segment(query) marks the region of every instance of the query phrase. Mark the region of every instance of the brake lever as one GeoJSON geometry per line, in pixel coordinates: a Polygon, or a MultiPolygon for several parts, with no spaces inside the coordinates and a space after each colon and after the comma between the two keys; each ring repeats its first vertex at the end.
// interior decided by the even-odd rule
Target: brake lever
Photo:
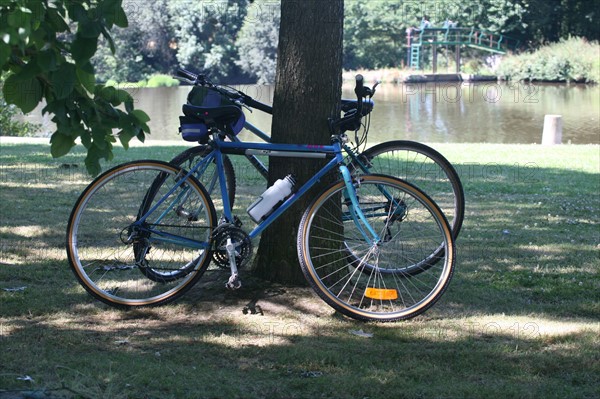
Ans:
{"type": "Polygon", "coordinates": [[[185,83],[187,83],[191,85],[195,85],[197,83],[194,81],[183,77],[177,76],[173,76],[173,78],[174,78],[185,83]]]}
{"type": "Polygon", "coordinates": [[[380,81],[376,81],[376,82],[371,90],[371,97],[373,97],[376,91],[377,86],[382,82],[380,81]]]}
{"type": "Polygon", "coordinates": [[[252,113],[253,112],[252,108],[251,108],[242,101],[240,100],[235,100],[234,103],[240,106],[245,108],[252,113]]]}

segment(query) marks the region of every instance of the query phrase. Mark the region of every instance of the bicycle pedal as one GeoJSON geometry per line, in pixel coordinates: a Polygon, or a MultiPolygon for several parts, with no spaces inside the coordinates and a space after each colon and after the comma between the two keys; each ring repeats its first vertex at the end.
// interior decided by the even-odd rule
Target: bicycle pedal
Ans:
{"type": "Polygon", "coordinates": [[[232,275],[226,283],[225,285],[226,289],[231,290],[236,290],[241,288],[242,284],[237,274],[236,275],[232,275]]]}

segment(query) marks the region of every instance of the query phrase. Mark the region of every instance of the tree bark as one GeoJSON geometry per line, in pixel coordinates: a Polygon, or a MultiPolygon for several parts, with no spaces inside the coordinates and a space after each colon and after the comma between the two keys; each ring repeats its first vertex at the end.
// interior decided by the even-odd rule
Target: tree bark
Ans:
{"type": "MultiPolygon", "coordinates": [[[[330,134],[327,120],[331,117],[339,117],[339,107],[341,92],[343,17],[343,0],[282,0],[276,80],[273,106],[272,141],[278,143],[330,144],[330,134]]],[[[279,219],[266,229],[261,238],[254,267],[255,274],[269,280],[289,284],[304,284],[305,280],[299,266],[296,248],[297,231],[302,214],[310,202],[333,177],[329,177],[313,188],[279,219]]],[[[269,161],[269,185],[291,173],[295,175],[298,188],[323,166],[323,162],[307,159],[280,158],[272,157],[269,161]]]]}

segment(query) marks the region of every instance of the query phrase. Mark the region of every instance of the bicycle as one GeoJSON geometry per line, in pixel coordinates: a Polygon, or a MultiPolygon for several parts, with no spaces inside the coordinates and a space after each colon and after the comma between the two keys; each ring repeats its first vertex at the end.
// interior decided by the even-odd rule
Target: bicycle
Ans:
{"type": "Polygon", "coordinates": [[[363,88],[362,77],[357,77],[356,93],[358,100],[357,113],[331,122],[332,144],[324,146],[229,142],[224,139],[242,110],[237,106],[200,107],[184,106],[187,116],[206,126],[211,151],[188,171],[162,161],[142,160],[119,165],[100,175],[82,192],[71,213],[67,229],[67,252],[70,265],[80,283],[92,296],[109,305],[125,308],[160,305],[177,299],[197,282],[212,260],[227,261],[231,270],[229,288],[239,288],[238,267],[252,254],[252,241],[326,174],[337,168],[341,177],[315,198],[304,213],[298,231],[298,256],[303,273],[314,290],[330,306],[346,315],[360,320],[393,321],[414,317],[430,308],[448,287],[455,266],[455,245],[450,226],[437,204],[418,188],[395,177],[382,175],[364,175],[352,177],[342,152],[347,136],[339,131],[340,126],[360,121],[362,101],[368,88],[363,88]],[[283,198],[280,204],[259,218],[256,227],[246,234],[234,217],[228,198],[228,188],[224,178],[224,155],[250,153],[254,151],[275,152],[280,156],[313,158],[317,156],[330,159],[312,178],[283,198]],[[214,205],[207,191],[194,175],[214,162],[219,178],[219,192],[223,205],[223,215],[218,222],[214,205]],[[420,273],[404,272],[420,268],[420,273]]]}
{"type": "MultiPolygon", "coordinates": [[[[373,96],[375,92],[374,86],[367,103],[363,102],[362,115],[369,118],[360,137],[357,133],[362,126],[351,120],[342,128],[355,133],[355,143],[353,147],[346,143],[341,146],[351,161],[349,167],[353,175],[359,173],[377,173],[398,177],[421,188],[440,206],[450,223],[454,238],[457,239],[463,222],[465,203],[463,187],[458,174],[453,166],[441,153],[422,143],[405,140],[396,140],[381,143],[369,148],[365,148],[368,136],[371,112],[374,107],[373,96]]],[[[188,96],[188,104],[198,104],[212,105],[224,101],[228,104],[234,104],[272,114],[272,107],[256,100],[243,92],[231,87],[215,85],[204,76],[180,68],[177,72],[177,77],[194,87],[188,96]]],[[[170,163],[188,169],[205,156],[211,150],[205,145],[201,144],[185,150],[173,158],[170,163]]],[[[262,141],[271,142],[270,136],[245,120],[234,128],[232,133],[227,133],[227,139],[236,142],[242,142],[237,135],[242,127],[262,141]]],[[[229,158],[224,157],[224,175],[229,188],[229,202],[233,205],[235,197],[236,177],[234,167],[229,158]]],[[[214,165],[207,168],[204,175],[196,176],[211,193],[218,184],[218,177],[214,165]]],[[[267,181],[268,170],[264,163],[255,155],[245,155],[249,162],[267,181]]],[[[347,117],[356,112],[357,100],[342,100],[342,110],[347,117]]],[[[196,135],[192,134],[186,136],[184,129],[182,135],[185,140],[195,142],[196,135]]]]}

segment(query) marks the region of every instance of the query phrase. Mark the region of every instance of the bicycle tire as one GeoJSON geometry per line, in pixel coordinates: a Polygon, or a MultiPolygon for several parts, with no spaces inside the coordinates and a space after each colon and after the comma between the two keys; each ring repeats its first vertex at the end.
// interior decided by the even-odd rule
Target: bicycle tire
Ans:
{"type": "Polygon", "coordinates": [[[377,243],[366,242],[352,218],[343,220],[350,207],[343,197],[345,182],[335,183],[322,192],[309,206],[302,217],[298,234],[298,255],[302,270],[311,287],[329,305],[345,315],[359,320],[388,322],[412,318],[429,309],[446,290],[453,274],[455,262],[455,247],[450,227],[441,209],[424,193],[413,185],[391,176],[375,175],[365,175],[357,178],[356,190],[361,209],[374,229],[384,238],[377,243]],[[380,267],[384,269],[392,265],[397,269],[415,267],[415,262],[420,262],[437,248],[442,243],[444,247],[443,261],[426,268],[418,275],[393,273],[379,273],[380,267]],[[391,216],[397,210],[390,207],[383,216],[368,210],[379,204],[389,203],[389,195],[402,200],[406,208],[405,217],[400,221],[393,222],[391,216]],[[362,265],[352,266],[348,260],[347,245],[351,246],[355,256],[374,265],[368,273],[361,270],[362,265]]]}
{"type": "MultiPolygon", "coordinates": [[[[176,156],[169,162],[174,165],[189,170],[198,163],[200,159],[206,156],[212,149],[206,145],[200,145],[187,149],[176,156]]],[[[205,187],[211,198],[221,198],[220,192],[218,195],[213,195],[215,189],[219,191],[218,177],[216,170],[216,165],[214,161],[202,175],[194,175],[205,187]]],[[[232,209],[234,205],[236,190],[236,178],[234,168],[230,159],[227,155],[223,155],[223,169],[225,176],[229,202],[232,209]]]]}
{"type": "MultiPolygon", "coordinates": [[[[418,142],[403,140],[397,140],[380,143],[366,150],[359,155],[359,159],[367,164],[368,174],[382,174],[397,177],[418,187],[436,202],[446,216],[450,224],[454,238],[457,239],[463,223],[465,208],[465,200],[463,187],[458,174],[450,162],[441,153],[426,145],[418,142]]],[[[354,160],[349,167],[355,173],[362,170],[354,160]]]]}
{"type": "Polygon", "coordinates": [[[217,221],[215,209],[209,195],[195,177],[189,176],[181,185],[182,169],[165,162],[144,160],[119,165],[102,174],[86,187],[73,207],[67,227],[67,254],[71,268],[80,283],[89,294],[108,305],[121,308],[128,308],[160,305],[175,300],[195,284],[209,265],[212,255],[211,235],[217,221]],[[186,275],[172,281],[154,281],[139,271],[145,268],[152,268],[158,270],[187,270],[186,275]],[[140,220],[140,207],[146,201],[153,201],[154,214],[160,217],[140,226],[132,227],[134,223],[140,220]],[[194,220],[182,219],[174,209],[174,200],[197,212],[194,220]],[[157,178],[157,173],[167,176],[152,199],[148,196],[149,188],[157,178]],[[195,247],[176,245],[178,240],[193,240],[195,247]],[[139,242],[145,242],[146,250],[140,253],[139,242]],[[171,188],[175,189],[169,197],[165,196],[171,188]],[[167,199],[161,203],[163,195],[167,199]],[[170,243],[164,237],[171,238],[170,243]]]}

